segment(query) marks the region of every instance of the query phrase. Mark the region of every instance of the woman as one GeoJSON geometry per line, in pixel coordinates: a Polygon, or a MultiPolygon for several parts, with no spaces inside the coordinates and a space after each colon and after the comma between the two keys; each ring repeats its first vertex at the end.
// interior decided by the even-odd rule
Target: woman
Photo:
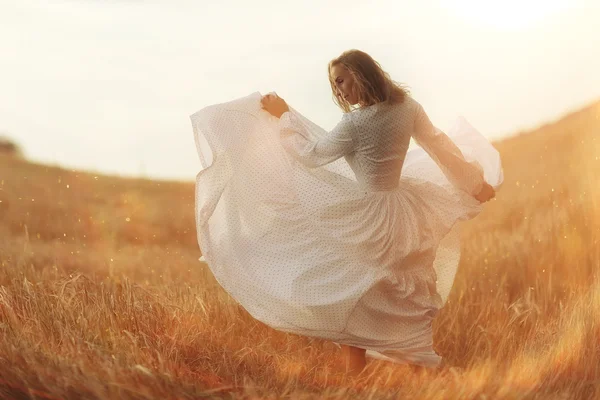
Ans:
{"type": "Polygon", "coordinates": [[[485,138],[463,121],[450,137],[434,127],[419,103],[401,86],[395,83],[367,53],[351,49],[329,63],[328,73],[335,103],[344,111],[342,120],[328,133],[289,107],[278,95],[255,96],[207,107],[192,116],[198,150],[205,169],[198,174],[196,212],[199,244],[207,262],[219,283],[254,317],[278,330],[331,340],[341,345],[347,371],[358,374],[366,364],[365,356],[425,366],[437,366],[442,359],[433,351],[431,323],[449,293],[458,263],[460,249],[454,224],[475,217],[482,209],[481,203],[492,199],[503,178],[498,153],[485,138]],[[411,136],[426,152],[408,149],[411,136]]]}

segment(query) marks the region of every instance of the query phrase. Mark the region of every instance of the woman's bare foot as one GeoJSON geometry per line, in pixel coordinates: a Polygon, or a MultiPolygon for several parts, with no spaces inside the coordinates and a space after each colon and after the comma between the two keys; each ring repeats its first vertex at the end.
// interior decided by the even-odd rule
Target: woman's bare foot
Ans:
{"type": "Polygon", "coordinates": [[[352,376],[358,376],[362,372],[366,365],[366,355],[365,357],[366,350],[359,348],[345,345],[341,345],[342,351],[342,356],[344,363],[346,373],[352,376]]]}

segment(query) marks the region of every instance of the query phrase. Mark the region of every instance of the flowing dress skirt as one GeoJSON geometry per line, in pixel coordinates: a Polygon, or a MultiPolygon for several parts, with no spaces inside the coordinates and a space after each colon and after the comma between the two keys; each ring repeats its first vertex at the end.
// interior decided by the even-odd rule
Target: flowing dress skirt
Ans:
{"type": "MultiPolygon", "coordinates": [[[[359,185],[352,170],[344,158],[319,168],[308,168],[295,161],[281,145],[276,119],[260,108],[261,93],[255,92],[246,97],[204,108],[191,116],[197,149],[202,165],[196,184],[196,219],[198,240],[203,256],[219,284],[255,318],[278,330],[324,339],[367,349],[367,356],[434,367],[441,359],[433,350],[431,322],[448,297],[460,259],[459,222],[475,217],[483,207],[477,200],[451,185],[435,162],[420,147],[408,151],[397,189],[384,192],[367,192],[359,185]]],[[[447,132],[468,161],[477,161],[483,169],[486,181],[498,188],[503,179],[499,155],[495,148],[463,119],[459,119],[454,128],[447,132]]],[[[323,130],[290,107],[318,136],[323,130]]]]}

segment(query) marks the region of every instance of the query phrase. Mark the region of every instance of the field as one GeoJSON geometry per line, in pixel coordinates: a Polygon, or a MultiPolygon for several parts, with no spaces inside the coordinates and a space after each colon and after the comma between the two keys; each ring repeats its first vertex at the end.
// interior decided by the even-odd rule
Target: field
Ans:
{"type": "Polygon", "coordinates": [[[196,399],[200,398],[401,399],[541,399],[600,398],[600,137],[600,102],[540,128],[494,143],[501,153],[505,174],[505,186],[479,217],[465,225],[461,266],[448,303],[435,320],[435,348],[450,364],[439,371],[427,371],[371,360],[362,378],[355,379],[336,372],[340,352],[332,343],[278,332],[255,320],[220,288],[200,258],[194,222],[194,184],[113,177],[36,164],[8,156],[0,156],[0,398],[33,399],[196,399]]]}

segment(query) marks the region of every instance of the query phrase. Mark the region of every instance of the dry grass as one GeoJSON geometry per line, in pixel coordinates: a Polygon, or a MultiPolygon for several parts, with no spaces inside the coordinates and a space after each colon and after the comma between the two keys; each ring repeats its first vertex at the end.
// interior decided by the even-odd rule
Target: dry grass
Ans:
{"type": "Polygon", "coordinates": [[[194,223],[193,184],[122,179],[37,165],[10,157],[0,157],[0,396],[7,398],[74,399],[147,399],[227,397],[246,398],[408,398],[431,399],[454,398],[592,398],[600,396],[600,289],[597,269],[600,263],[600,143],[600,103],[539,130],[497,143],[505,165],[506,185],[482,215],[468,224],[464,233],[464,254],[450,301],[435,321],[436,350],[454,366],[433,373],[371,360],[363,379],[357,380],[336,373],[337,348],[328,342],[277,332],[254,320],[218,286],[204,264],[199,263],[194,223]]]}

